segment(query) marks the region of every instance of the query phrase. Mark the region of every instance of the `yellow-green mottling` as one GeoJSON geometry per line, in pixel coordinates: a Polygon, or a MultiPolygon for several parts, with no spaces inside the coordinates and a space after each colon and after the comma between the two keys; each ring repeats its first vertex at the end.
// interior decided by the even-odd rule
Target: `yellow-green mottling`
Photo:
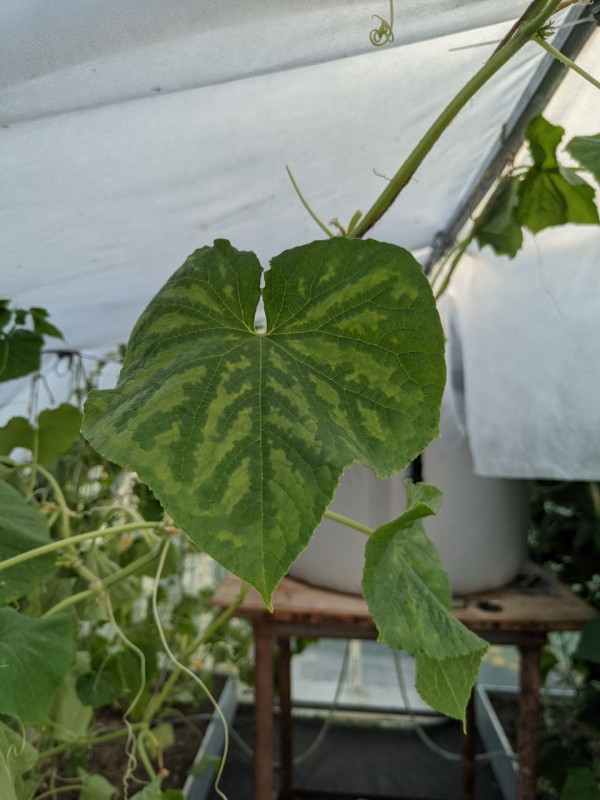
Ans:
{"type": "Polygon", "coordinates": [[[442,330],[428,283],[415,259],[402,248],[377,242],[337,239],[313,243],[287,251],[273,260],[262,291],[267,321],[267,333],[259,334],[253,329],[263,271],[254,253],[240,252],[223,239],[192,254],[149,304],[133,330],[118,385],[114,390],[93,392],[86,403],[83,433],[103,455],[138,472],[174,519],[200,547],[260,591],[268,604],[273,589],[309,540],[330,501],[344,468],[359,460],[383,478],[401,469],[438,434],[439,409],[445,378],[442,330]]]}

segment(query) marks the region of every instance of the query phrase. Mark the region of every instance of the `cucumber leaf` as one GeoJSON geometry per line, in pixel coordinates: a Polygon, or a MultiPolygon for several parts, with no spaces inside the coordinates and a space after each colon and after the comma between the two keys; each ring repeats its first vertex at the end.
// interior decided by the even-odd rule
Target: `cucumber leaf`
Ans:
{"type": "Polygon", "coordinates": [[[600,133],[592,136],[582,136],[573,138],[566,147],[566,149],[574,159],[593,175],[596,181],[600,184],[600,133]]]}
{"type": "Polygon", "coordinates": [[[0,713],[19,718],[24,725],[41,725],[46,721],[55,695],[67,672],[73,657],[72,627],[70,618],[65,615],[58,615],[45,619],[37,619],[19,614],[11,608],[1,608],[0,613],[0,713]]]}
{"type": "Polygon", "coordinates": [[[436,488],[407,482],[407,511],[401,517],[379,528],[370,536],[366,546],[362,589],[379,632],[379,640],[393,648],[405,650],[415,656],[417,667],[417,688],[424,700],[445,714],[464,721],[466,708],[487,644],[455,619],[450,612],[452,598],[450,585],[437,550],[425,533],[422,517],[436,512],[442,496],[436,488]]]}
{"type": "MultiPolygon", "coordinates": [[[[19,492],[7,483],[0,480],[0,562],[49,543],[51,539],[45,518],[39,511],[29,504],[19,492]]],[[[26,595],[42,581],[54,568],[55,558],[54,554],[47,554],[16,565],[0,572],[0,604],[7,604],[26,595]]]]}
{"type": "Polygon", "coordinates": [[[268,604],[273,590],[309,540],[332,497],[344,468],[358,460],[383,478],[401,469],[438,434],[439,408],[445,377],[442,329],[428,282],[411,254],[395,245],[339,238],[291,249],[273,259],[262,293],[267,322],[266,332],[255,330],[255,316],[261,293],[262,269],[254,253],[240,252],[223,239],[195,252],[156,295],[134,328],[116,390],[91,392],[85,408],[83,433],[106,458],[134,469],[167,511],[201,548],[259,590],[268,604]]]}

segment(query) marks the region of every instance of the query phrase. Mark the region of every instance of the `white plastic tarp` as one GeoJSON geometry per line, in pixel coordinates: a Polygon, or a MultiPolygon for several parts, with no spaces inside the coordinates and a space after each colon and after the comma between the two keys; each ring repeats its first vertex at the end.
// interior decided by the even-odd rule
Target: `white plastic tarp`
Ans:
{"type": "MultiPolygon", "coordinates": [[[[160,2],[9,1],[0,10],[0,71],[4,86],[0,91],[0,240],[3,256],[1,293],[22,305],[45,305],[73,348],[100,355],[125,340],[142,308],[189,252],[222,236],[239,248],[255,250],[264,264],[281,250],[322,236],[299,204],[284,170],[287,163],[316,212],[326,221],[336,216],[345,224],[357,209],[366,209],[437,114],[491,53],[494,45],[470,47],[499,39],[528,2],[493,4],[476,0],[395,3],[395,43],[376,50],[369,44],[369,31],[380,23],[371,14],[389,18],[388,2],[160,2]]],[[[478,94],[448,131],[373,236],[405,246],[422,256],[474,182],[544,54],[532,43],[478,94]]],[[[26,390],[17,382],[2,386],[3,417],[26,412],[26,390]]],[[[466,361],[469,372],[480,368],[475,355],[466,361]]],[[[479,442],[478,424],[468,422],[470,434],[479,442]]],[[[497,429],[505,424],[497,403],[497,429]]],[[[600,477],[600,454],[595,467],[600,477]]]]}

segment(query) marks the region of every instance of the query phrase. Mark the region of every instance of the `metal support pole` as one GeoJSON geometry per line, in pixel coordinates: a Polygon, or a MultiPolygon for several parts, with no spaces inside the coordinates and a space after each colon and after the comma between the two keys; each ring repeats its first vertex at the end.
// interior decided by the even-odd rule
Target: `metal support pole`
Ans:
{"type": "Polygon", "coordinates": [[[280,655],[279,680],[280,726],[280,759],[281,763],[280,782],[280,800],[291,800],[293,787],[293,746],[291,690],[291,655],[289,638],[278,638],[278,643],[280,655]]]}
{"type": "Polygon", "coordinates": [[[273,800],[274,793],[273,788],[273,635],[272,626],[269,622],[257,621],[254,624],[255,668],[255,731],[254,746],[255,750],[254,763],[254,800],[273,800]]]}

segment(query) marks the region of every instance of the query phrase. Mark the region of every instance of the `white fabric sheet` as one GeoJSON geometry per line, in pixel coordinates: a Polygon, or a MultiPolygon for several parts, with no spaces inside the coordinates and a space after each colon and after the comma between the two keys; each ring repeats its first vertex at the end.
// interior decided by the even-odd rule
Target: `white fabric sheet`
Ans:
{"type": "MultiPolygon", "coordinates": [[[[514,260],[496,257],[488,246],[460,264],[450,288],[462,352],[466,425],[477,473],[488,476],[591,480],[600,480],[600,231],[597,226],[568,226],[544,230],[536,236],[526,235],[524,249],[514,260]]],[[[578,76],[570,74],[544,114],[554,123],[567,128],[563,145],[573,136],[595,134],[600,130],[600,107],[596,91],[578,76]]],[[[600,74],[600,57],[597,34],[577,61],[594,75],[600,74]]],[[[453,402],[460,406],[460,382],[453,402]]]]}

